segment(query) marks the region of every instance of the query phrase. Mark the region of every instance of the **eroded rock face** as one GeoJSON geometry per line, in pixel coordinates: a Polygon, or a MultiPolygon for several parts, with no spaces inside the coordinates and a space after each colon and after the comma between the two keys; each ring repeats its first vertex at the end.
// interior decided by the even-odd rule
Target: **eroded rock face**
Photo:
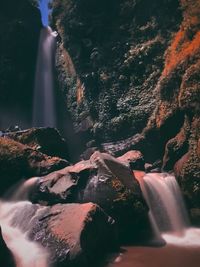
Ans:
{"type": "Polygon", "coordinates": [[[144,166],[145,163],[144,158],[141,152],[136,150],[133,150],[126,153],[120,157],[116,158],[120,161],[128,166],[133,170],[143,170],[145,169],[144,166]]]}
{"type": "Polygon", "coordinates": [[[200,129],[199,104],[200,96],[200,82],[199,78],[200,68],[200,5],[199,1],[180,0],[183,13],[183,20],[178,31],[174,36],[170,45],[166,53],[164,68],[161,76],[157,85],[158,97],[159,101],[154,113],[149,122],[145,131],[146,138],[151,137],[152,143],[158,143],[161,149],[161,158],[164,154],[163,163],[163,168],[167,170],[174,169],[182,189],[188,201],[188,205],[194,208],[200,206],[200,186],[199,179],[200,175],[199,171],[200,167],[199,147],[200,129]]]}
{"type": "Polygon", "coordinates": [[[6,129],[11,125],[19,125],[23,127],[31,126],[32,114],[32,100],[34,79],[36,56],[37,58],[37,50],[40,31],[42,26],[40,12],[36,4],[37,1],[31,0],[9,0],[1,2],[0,15],[0,39],[1,47],[0,70],[0,129],[6,129]]]}
{"type": "Polygon", "coordinates": [[[45,176],[40,179],[39,186],[36,192],[32,196],[34,201],[41,201],[46,204],[59,203],[59,202],[66,203],[76,202],[81,203],[92,202],[97,204],[106,211],[109,215],[115,219],[119,230],[120,238],[125,239],[128,237],[135,239],[144,230],[144,226],[147,222],[147,207],[142,197],[139,185],[135,179],[131,169],[110,155],[105,153],[95,152],[91,157],[89,161],[82,161],[73,166],[70,166],[45,176]]]}
{"type": "Polygon", "coordinates": [[[130,136],[142,130],[146,123],[156,104],[155,97],[157,93],[154,90],[163,68],[164,54],[172,33],[177,30],[181,17],[181,13],[179,9],[179,1],[154,0],[150,5],[148,0],[132,1],[128,0],[124,1],[119,0],[99,1],[66,1],[53,0],[52,23],[60,35],[61,41],[57,50],[57,64],[58,80],[60,88],[66,96],[67,106],[76,130],[82,137],[90,140],[94,138],[99,143],[117,140],[130,136]]]}
{"type": "Polygon", "coordinates": [[[68,159],[69,158],[68,154],[68,150],[66,141],[62,138],[59,132],[54,128],[33,128],[22,131],[12,132],[10,132],[6,133],[6,137],[10,138],[16,141],[29,146],[30,147],[47,155],[52,156],[56,156],[64,159],[68,159]]]}
{"type": "Polygon", "coordinates": [[[26,179],[33,176],[40,176],[62,168],[70,164],[65,160],[63,160],[57,157],[50,157],[27,146],[15,141],[5,137],[0,137],[0,158],[1,180],[1,186],[0,193],[4,192],[10,187],[14,184],[21,179],[25,178],[26,179]]]}
{"type": "Polygon", "coordinates": [[[44,207],[26,202],[24,205],[23,203],[15,204],[14,213],[12,221],[12,226],[18,228],[24,232],[26,232],[31,241],[34,241],[46,249],[48,256],[49,265],[61,267],[64,266],[90,266],[90,264],[96,261],[106,252],[110,251],[115,248],[117,243],[115,233],[115,228],[113,219],[107,216],[103,211],[103,210],[93,203],[79,204],[58,204],[51,207],[44,207]]]}

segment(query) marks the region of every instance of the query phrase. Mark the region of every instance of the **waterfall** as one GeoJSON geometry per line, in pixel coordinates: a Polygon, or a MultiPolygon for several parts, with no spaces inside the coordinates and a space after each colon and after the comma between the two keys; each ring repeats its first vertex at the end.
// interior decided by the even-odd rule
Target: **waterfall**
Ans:
{"type": "Polygon", "coordinates": [[[160,232],[178,232],[183,230],[190,224],[188,219],[186,210],[184,206],[184,201],[181,194],[179,187],[174,176],[169,174],[164,174],[152,173],[144,176],[142,188],[144,196],[150,209],[150,213],[151,221],[153,218],[153,223],[160,232]]]}
{"type": "Polygon", "coordinates": [[[52,32],[50,26],[42,28],[39,41],[37,62],[35,78],[34,94],[33,107],[33,126],[38,127],[55,127],[56,125],[55,97],[54,96],[54,84],[53,73],[54,59],[56,44],[56,36],[57,36],[56,32],[52,32]]]}
{"type": "Polygon", "coordinates": [[[165,173],[148,173],[143,178],[139,178],[138,181],[140,184],[143,195],[149,207],[149,217],[154,233],[155,239],[160,240],[162,237],[168,244],[172,244],[177,246],[192,247],[200,247],[200,229],[192,227],[190,227],[189,219],[187,213],[178,183],[176,181],[174,175],[165,173]]]}

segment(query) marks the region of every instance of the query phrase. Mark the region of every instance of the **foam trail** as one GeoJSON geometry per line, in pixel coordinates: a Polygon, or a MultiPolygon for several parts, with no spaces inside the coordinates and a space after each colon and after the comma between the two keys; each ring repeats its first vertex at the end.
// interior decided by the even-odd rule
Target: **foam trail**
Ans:
{"type": "Polygon", "coordinates": [[[179,187],[174,176],[172,174],[162,173],[150,173],[145,175],[142,179],[138,179],[140,184],[143,195],[150,209],[149,212],[149,216],[156,239],[163,238],[166,242],[168,244],[185,247],[200,247],[200,229],[190,227],[189,219],[187,213],[182,195],[179,187]]]}
{"type": "Polygon", "coordinates": [[[9,197],[9,201],[0,201],[0,224],[2,231],[2,235],[5,242],[8,247],[12,253],[17,267],[49,267],[48,258],[48,253],[45,248],[42,247],[37,243],[35,241],[31,241],[28,236],[29,230],[29,226],[34,218],[40,210],[42,209],[28,201],[18,201],[20,200],[28,198],[30,192],[35,186],[39,178],[32,178],[22,183],[18,184],[14,187],[12,189],[8,195],[7,193],[7,200],[9,197]]]}

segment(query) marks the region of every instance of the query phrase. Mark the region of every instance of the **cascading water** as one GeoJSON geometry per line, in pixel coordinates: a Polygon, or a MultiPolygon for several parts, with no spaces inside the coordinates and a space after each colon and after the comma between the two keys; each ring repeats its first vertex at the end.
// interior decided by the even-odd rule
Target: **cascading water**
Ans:
{"type": "Polygon", "coordinates": [[[161,174],[155,173],[153,174],[148,174],[144,176],[142,188],[144,196],[149,206],[151,215],[150,213],[151,221],[153,218],[154,224],[156,224],[157,229],[161,232],[176,232],[184,230],[189,224],[189,221],[187,217],[187,213],[183,203],[184,203],[181,194],[179,187],[174,176],[167,174],[161,174]]]}
{"type": "Polygon", "coordinates": [[[33,126],[38,127],[55,127],[56,125],[55,97],[54,96],[54,86],[53,71],[54,59],[56,44],[56,39],[57,33],[52,31],[49,26],[45,27],[41,30],[38,50],[38,54],[36,70],[35,79],[34,93],[33,112],[33,126]]]}
{"type": "Polygon", "coordinates": [[[145,199],[149,207],[149,218],[151,222],[154,231],[155,237],[159,239],[161,237],[169,244],[183,245],[194,246],[200,246],[200,240],[199,242],[200,233],[199,229],[195,228],[190,228],[189,220],[182,196],[177,182],[175,178],[172,174],[162,173],[150,173],[145,175],[142,179],[138,179],[145,199]]]}
{"type": "Polygon", "coordinates": [[[33,218],[29,218],[28,216],[23,216],[22,210],[24,214],[29,212],[33,205],[30,201],[21,201],[28,197],[28,193],[34,188],[37,182],[38,178],[32,178],[27,181],[23,183],[18,184],[15,189],[13,188],[10,193],[10,197],[8,202],[8,195],[6,201],[0,201],[0,225],[2,230],[2,234],[7,246],[12,253],[15,261],[16,267],[48,267],[48,254],[46,250],[33,241],[31,241],[27,235],[27,232],[22,230],[19,226],[28,225],[33,218]],[[13,191],[16,194],[12,194],[13,191]],[[18,212],[20,211],[20,217],[18,212]]]}

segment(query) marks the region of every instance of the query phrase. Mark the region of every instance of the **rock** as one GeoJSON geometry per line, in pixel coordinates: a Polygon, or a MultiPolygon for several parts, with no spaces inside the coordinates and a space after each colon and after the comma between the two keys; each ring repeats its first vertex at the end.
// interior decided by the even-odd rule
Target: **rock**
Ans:
{"type": "Polygon", "coordinates": [[[117,242],[115,234],[115,227],[113,219],[107,216],[103,211],[103,210],[93,203],[79,204],[58,204],[51,207],[43,207],[38,205],[34,205],[30,203],[16,203],[13,208],[14,214],[12,219],[13,227],[17,227],[27,234],[31,241],[34,241],[46,249],[49,256],[49,264],[55,266],[90,266],[91,263],[95,264],[95,262],[107,252],[112,250],[117,247],[117,242]]]}
{"type": "Polygon", "coordinates": [[[174,167],[174,170],[173,168],[176,177],[180,177],[181,175],[181,174],[183,167],[189,158],[189,153],[184,154],[175,164],[174,167]]]}
{"type": "Polygon", "coordinates": [[[90,147],[88,148],[81,154],[80,159],[87,160],[88,160],[95,151],[98,151],[98,148],[96,147],[90,147]]]}
{"type": "Polygon", "coordinates": [[[120,238],[125,240],[128,237],[137,239],[136,238],[143,230],[142,220],[146,218],[148,209],[143,199],[139,185],[130,169],[118,160],[106,153],[95,152],[91,157],[89,161],[82,161],[76,164],[50,174],[41,178],[39,184],[38,190],[36,193],[35,191],[34,202],[41,201],[49,204],[62,202],[63,203],[76,202],[81,203],[92,202],[97,204],[107,212],[110,216],[114,218],[118,227],[120,238]]]}
{"type": "Polygon", "coordinates": [[[144,158],[141,152],[136,150],[132,150],[117,158],[117,159],[131,168],[131,170],[144,170],[144,158]]]}
{"type": "Polygon", "coordinates": [[[143,178],[146,173],[143,171],[133,171],[134,177],[138,180],[143,178]]]}
{"type": "Polygon", "coordinates": [[[31,196],[31,200],[34,202],[42,202],[47,204],[64,203],[78,202],[82,202],[82,195],[85,187],[92,175],[96,175],[96,166],[92,165],[90,161],[82,161],[72,166],[69,166],[65,168],[51,173],[46,176],[41,177],[38,183],[38,186],[31,196]]]}
{"type": "Polygon", "coordinates": [[[83,198],[83,202],[92,201],[102,207],[110,216],[114,218],[118,226],[119,236],[122,241],[126,242],[136,240],[142,236],[146,239],[146,230],[149,231],[149,223],[147,213],[148,209],[142,195],[139,185],[131,171],[128,167],[110,155],[105,153],[96,152],[91,156],[90,160],[97,168],[97,174],[90,179],[84,191],[83,198]]]}
{"type": "Polygon", "coordinates": [[[150,163],[145,163],[144,168],[145,166],[145,171],[148,172],[151,170],[153,165],[150,163]]]}
{"type": "Polygon", "coordinates": [[[0,192],[2,193],[18,181],[23,178],[28,178],[34,176],[41,176],[49,173],[55,170],[60,169],[70,164],[66,161],[56,157],[50,157],[27,146],[20,143],[4,137],[0,137],[0,158],[1,180],[1,187],[0,192]]]}
{"type": "Polygon", "coordinates": [[[66,3],[61,1],[54,1],[52,5],[52,24],[60,35],[61,41],[58,46],[56,65],[58,83],[66,98],[67,108],[71,115],[73,123],[82,139],[90,131],[90,140],[94,139],[100,143],[122,140],[141,131],[144,127],[156,104],[156,98],[157,94],[154,90],[161,73],[164,59],[164,54],[172,35],[179,27],[181,16],[178,0],[171,1],[154,1],[150,7],[148,0],[136,2],[129,0],[118,2],[114,0],[97,2],[89,0],[83,4],[81,1],[76,2],[70,0],[66,3]],[[81,91],[76,81],[77,76],[83,86],[81,91]],[[69,62],[73,63],[75,74],[71,70],[69,62]],[[86,123],[85,118],[92,118],[91,123],[86,123]],[[64,56],[67,52],[71,58],[64,56]],[[85,123],[89,127],[82,127],[85,123]],[[143,12],[148,8],[148,12],[143,12]]]}
{"type": "Polygon", "coordinates": [[[14,140],[23,144],[27,145],[33,149],[41,152],[47,155],[59,157],[64,159],[68,159],[68,152],[67,145],[66,141],[62,138],[58,131],[54,128],[33,128],[22,131],[12,132],[6,134],[6,137],[8,137],[14,140]]]}
{"type": "Polygon", "coordinates": [[[146,137],[146,133],[145,132],[140,134],[136,134],[126,139],[121,140],[119,141],[106,143],[102,143],[100,147],[102,151],[110,154],[116,157],[118,157],[129,151],[133,150],[137,150],[141,152],[145,156],[145,160],[151,163],[152,163],[160,158],[161,154],[160,152],[159,143],[152,142],[152,137],[146,137]]]}
{"type": "Polygon", "coordinates": [[[176,177],[187,200],[187,204],[189,208],[199,208],[200,204],[200,185],[199,181],[200,173],[200,165],[199,148],[198,144],[200,137],[200,118],[199,114],[200,86],[200,81],[199,77],[200,69],[200,14],[200,2],[193,0],[189,1],[181,0],[180,2],[182,13],[182,21],[178,31],[174,34],[171,42],[165,54],[165,60],[162,73],[155,88],[158,95],[156,107],[145,129],[146,135],[150,135],[152,144],[159,144],[160,148],[160,157],[163,158],[163,168],[168,171],[174,169],[176,174],[176,177]]]}
{"type": "Polygon", "coordinates": [[[106,181],[107,175],[108,177],[110,173],[111,175],[111,176],[115,177],[125,186],[130,190],[135,190],[137,186],[137,184],[134,180],[131,171],[127,166],[123,164],[118,160],[110,155],[106,153],[101,153],[97,151],[91,156],[90,161],[96,166],[97,166],[99,172],[99,176],[102,176],[106,181]]]}
{"type": "Polygon", "coordinates": [[[189,129],[190,129],[189,125],[190,125],[189,119],[186,115],[184,121],[182,128],[181,128],[179,133],[173,138],[168,141],[165,147],[165,152],[163,158],[163,160],[162,169],[168,171],[173,169],[175,162],[179,159],[187,152],[188,148],[188,144],[187,140],[189,135],[189,129]]]}
{"type": "Polygon", "coordinates": [[[162,168],[161,170],[162,165],[162,161],[158,159],[159,160],[157,160],[151,164],[145,164],[145,171],[148,172],[157,172],[155,173],[159,172],[162,172],[162,168]]]}
{"type": "Polygon", "coordinates": [[[11,252],[8,248],[3,238],[2,233],[1,226],[0,229],[0,264],[1,266],[10,267],[15,267],[14,260],[11,252]]]}

